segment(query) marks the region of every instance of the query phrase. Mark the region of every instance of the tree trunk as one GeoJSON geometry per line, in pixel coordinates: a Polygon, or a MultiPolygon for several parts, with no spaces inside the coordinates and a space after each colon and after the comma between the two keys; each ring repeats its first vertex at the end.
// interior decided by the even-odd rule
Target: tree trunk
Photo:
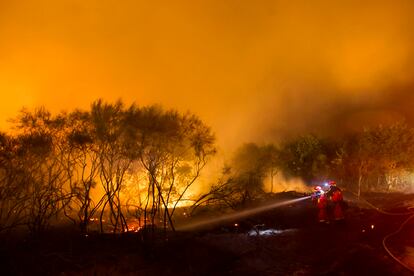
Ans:
{"type": "Polygon", "coordinates": [[[274,181],[273,183],[274,177],[274,170],[275,169],[271,168],[271,174],[270,172],[271,180],[271,186],[270,193],[273,193],[273,187],[274,181]]]}
{"type": "Polygon", "coordinates": [[[363,165],[361,162],[359,169],[358,187],[358,199],[360,199],[361,191],[362,182],[363,176],[363,165]]]}

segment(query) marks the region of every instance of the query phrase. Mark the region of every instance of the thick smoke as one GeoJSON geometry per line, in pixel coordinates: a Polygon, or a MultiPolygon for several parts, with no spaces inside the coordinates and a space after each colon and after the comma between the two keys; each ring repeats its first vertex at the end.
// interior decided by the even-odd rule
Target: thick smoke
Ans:
{"type": "Polygon", "coordinates": [[[299,134],[308,133],[316,134],[325,137],[333,137],[352,132],[361,131],[365,127],[390,124],[399,121],[406,121],[409,125],[414,125],[414,114],[411,112],[414,104],[414,85],[410,84],[391,86],[383,88],[376,93],[371,94],[369,98],[365,98],[364,95],[344,96],[340,96],[336,95],[327,99],[326,95],[318,94],[314,95],[315,99],[311,99],[307,93],[303,92],[296,96],[295,100],[288,100],[292,97],[286,96],[286,107],[270,112],[272,108],[265,105],[262,120],[257,120],[263,123],[258,127],[257,140],[261,139],[266,142],[273,141],[277,141],[284,138],[288,138],[299,134]]]}
{"type": "Polygon", "coordinates": [[[44,105],[54,111],[78,107],[85,108],[98,97],[110,101],[120,98],[140,104],[158,103],[169,108],[195,112],[215,130],[221,151],[228,152],[249,141],[268,142],[310,131],[326,135],[333,135],[369,124],[405,118],[410,122],[414,119],[411,111],[413,104],[412,92],[414,55],[414,2],[409,0],[343,1],[248,1],[167,1],[162,5],[146,1],[74,1],[28,0],[24,1],[3,1],[0,5],[0,89],[2,97],[0,112],[3,122],[14,116],[23,105],[32,106],[44,105]]]}

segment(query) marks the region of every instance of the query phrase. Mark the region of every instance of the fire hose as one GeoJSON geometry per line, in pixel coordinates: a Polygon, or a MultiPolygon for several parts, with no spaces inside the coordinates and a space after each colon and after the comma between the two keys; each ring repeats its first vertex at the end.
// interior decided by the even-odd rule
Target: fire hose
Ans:
{"type": "Polygon", "coordinates": [[[414,273],[414,269],[409,266],[395,256],[389,249],[386,245],[386,242],[390,237],[398,234],[410,220],[414,218],[414,214],[413,213],[410,217],[403,222],[397,231],[396,231],[385,236],[382,242],[382,244],[387,253],[396,261],[401,265],[410,271],[414,273]]]}
{"type": "MultiPolygon", "coordinates": [[[[389,238],[396,235],[402,231],[402,230],[408,222],[414,218],[414,212],[397,213],[393,213],[382,210],[379,208],[375,206],[366,200],[359,197],[358,196],[358,200],[365,202],[366,204],[374,209],[378,212],[386,215],[399,216],[410,215],[400,226],[397,230],[385,236],[382,241],[382,244],[385,250],[391,258],[408,270],[414,273],[414,268],[411,267],[395,256],[388,247],[387,248],[386,242],[389,238]]],[[[353,194],[356,196],[358,195],[353,194]]]]}

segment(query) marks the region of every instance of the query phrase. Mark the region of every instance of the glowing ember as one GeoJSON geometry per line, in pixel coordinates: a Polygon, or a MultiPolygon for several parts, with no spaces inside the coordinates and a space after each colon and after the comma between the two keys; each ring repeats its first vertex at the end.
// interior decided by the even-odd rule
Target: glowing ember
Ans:
{"type": "Polygon", "coordinates": [[[142,229],[142,227],[140,221],[137,219],[130,219],[132,220],[128,220],[127,224],[128,226],[127,231],[130,232],[140,232],[138,231],[142,229]]]}

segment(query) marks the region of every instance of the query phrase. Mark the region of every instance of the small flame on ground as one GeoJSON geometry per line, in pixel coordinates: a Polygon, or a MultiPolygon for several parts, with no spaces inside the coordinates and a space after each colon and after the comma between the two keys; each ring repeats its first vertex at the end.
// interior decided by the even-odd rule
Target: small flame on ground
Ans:
{"type": "Polygon", "coordinates": [[[142,227],[138,226],[128,226],[128,232],[140,232],[138,231],[142,229],[142,227]]]}

